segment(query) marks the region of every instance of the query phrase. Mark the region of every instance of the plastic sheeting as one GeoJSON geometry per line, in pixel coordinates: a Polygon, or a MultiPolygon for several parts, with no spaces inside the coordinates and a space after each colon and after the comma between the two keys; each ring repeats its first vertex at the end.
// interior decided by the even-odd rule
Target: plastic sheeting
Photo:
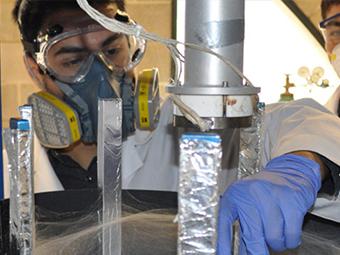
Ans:
{"type": "MultiPolygon", "coordinates": [[[[96,190],[76,190],[72,191],[67,191],[36,194],[36,244],[35,255],[49,254],[50,255],[94,255],[101,254],[101,246],[102,226],[99,220],[98,208],[101,208],[100,193],[96,190]]],[[[122,210],[123,214],[120,222],[122,225],[122,254],[146,255],[153,254],[176,254],[177,230],[177,225],[173,222],[176,213],[177,199],[177,193],[157,192],[143,192],[133,191],[129,192],[123,191],[123,205],[122,210]]],[[[2,225],[0,240],[1,255],[8,254],[8,199],[0,205],[2,225]]],[[[111,222],[112,225],[117,222],[111,222]]]]}
{"type": "MultiPolygon", "coordinates": [[[[36,194],[37,238],[37,255],[44,254],[54,255],[58,254],[69,255],[95,255],[100,254],[97,248],[99,243],[98,237],[101,233],[101,229],[98,223],[97,209],[99,196],[97,190],[79,190],[75,191],[68,191],[36,194]]],[[[175,255],[177,248],[177,225],[172,222],[177,212],[177,194],[169,192],[137,191],[123,191],[122,241],[122,255],[148,255],[152,254],[163,255],[175,255]]],[[[340,224],[323,220],[314,216],[308,216],[305,223],[302,244],[299,249],[287,251],[283,253],[271,253],[277,255],[331,255],[340,254],[340,224]]],[[[8,250],[8,199],[0,204],[1,219],[0,224],[0,247],[2,255],[6,255],[8,250]]]]}

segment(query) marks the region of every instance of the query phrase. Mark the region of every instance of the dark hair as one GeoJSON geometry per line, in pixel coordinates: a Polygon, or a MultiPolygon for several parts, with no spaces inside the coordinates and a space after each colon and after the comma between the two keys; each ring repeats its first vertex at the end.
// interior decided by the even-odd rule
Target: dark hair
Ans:
{"type": "MultiPolygon", "coordinates": [[[[34,42],[38,35],[40,29],[43,24],[45,19],[51,13],[65,9],[78,9],[80,8],[76,1],[77,0],[17,0],[12,12],[12,16],[16,23],[18,24],[24,48],[27,53],[33,53],[34,49],[34,42]]],[[[125,12],[125,5],[124,0],[88,0],[88,3],[92,5],[109,4],[113,3],[117,5],[118,9],[125,12]]]]}
{"type": "Polygon", "coordinates": [[[322,19],[325,19],[327,14],[327,13],[331,7],[331,6],[336,5],[340,5],[340,0],[322,0],[321,3],[321,13],[322,19]]]}

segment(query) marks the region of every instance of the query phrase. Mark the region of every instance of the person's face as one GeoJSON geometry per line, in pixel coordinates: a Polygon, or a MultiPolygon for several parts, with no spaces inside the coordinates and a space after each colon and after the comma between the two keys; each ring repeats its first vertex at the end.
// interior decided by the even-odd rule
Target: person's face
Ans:
{"type": "MultiPolygon", "coordinates": [[[[50,48],[46,55],[47,61],[52,73],[54,72],[67,77],[72,74],[76,74],[83,62],[85,62],[89,55],[102,51],[110,62],[111,59],[115,66],[123,69],[127,64],[129,60],[129,45],[126,36],[114,34],[110,31],[103,29],[93,31],[72,36],[57,42],[50,48]]],[[[87,27],[89,22],[93,23],[84,12],[80,10],[62,10],[54,13],[47,18],[42,26],[42,31],[57,24],[63,26],[63,32],[71,32],[81,28],[83,22],[87,27]]],[[[48,74],[42,74],[37,72],[38,78],[44,85],[47,91],[55,95],[61,99],[64,95],[48,74]]],[[[112,17],[116,13],[117,9],[115,5],[111,4],[103,7],[98,8],[100,12],[112,17]]]]}
{"type": "MultiPolygon", "coordinates": [[[[336,45],[340,43],[340,41],[335,38],[336,36],[337,35],[332,36],[332,34],[339,33],[339,36],[338,36],[340,39],[340,27],[334,26],[330,26],[326,28],[324,33],[330,35],[330,36],[325,35],[325,47],[328,54],[331,54],[332,51],[336,45]]],[[[326,14],[326,18],[332,17],[333,16],[340,12],[340,4],[336,5],[332,5],[326,14]]]]}

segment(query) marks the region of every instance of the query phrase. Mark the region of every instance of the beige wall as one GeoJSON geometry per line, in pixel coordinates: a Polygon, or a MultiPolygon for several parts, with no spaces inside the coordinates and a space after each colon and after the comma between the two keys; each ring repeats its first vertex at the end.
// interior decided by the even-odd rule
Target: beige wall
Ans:
{"type": "MultiPolygon", "coordinates": [[[[22,58],[22,48],[19,39],[19,34],[15,25],[11,18],[11,10],[14,4],[15,0],[0,0],[0,30],[1,82],[2,104],[2,110],[3,114],[2,119],[3,126],[7,128],[9,118],[17,115],[17,107],[25,103],[28,96],[37,89],[34,85],[27,73],[22,58]]],[[[127,0],[127,7],[128,11],[133,18],[145,27],[148,31],[157,33],[165,37],[171,37],[171,0],[127,0]]],[[[168,79],[170,72],[170,61],[166,49],[159,46],[150,45],[146,56],[139,68],[150,68],[155,66],[160,67],[161,78],[164,84],[168,79]]]]}
{"type": "Polygon", "coordinates": [[[319,23],[321,20],[321,10],[320,8],[321,0],[295,0],[295,2],[298,6],[311,21],[317,29],[319,27],[319,23]]]}
{"type": "Polygon", "coordinates": [[[2,104],[2,109],[3,117],[2,115],[3,126],[8,126],[8,119],[13,116],[17,116],[16,108],[20,105],[25,103],[27,97],[35,88],[26,72],[22,58],[22,48],[19,39],[19,34],[11,18],[11,11],[14,1],[15,0],[0,0],[0,39],[1,61],[1,82],[2,104]]]}

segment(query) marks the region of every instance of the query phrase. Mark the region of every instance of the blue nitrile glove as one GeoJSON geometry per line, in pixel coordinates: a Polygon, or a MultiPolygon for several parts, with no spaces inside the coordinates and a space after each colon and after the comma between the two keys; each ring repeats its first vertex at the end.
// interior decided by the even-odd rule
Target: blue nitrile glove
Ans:
{"type": "Polygon", "coordinates": [[[235,220],[239,220],[241,229],[240,252],[241,255],[265,255],[269,254],[267,245],[276,251],[280,251],[297,247],[301,241],[302,227],[304,216],[316,200],[317,193],[321,186],[320,166],[317,163],[304,157],[290,154],[275,158],[268,163],[265,168],[259,173],[234,183],[229,187],[221,198],[219,215],[218,232],[217,254],[222,255],[230,255],[232,243],[232,226],[235,220]]]}

